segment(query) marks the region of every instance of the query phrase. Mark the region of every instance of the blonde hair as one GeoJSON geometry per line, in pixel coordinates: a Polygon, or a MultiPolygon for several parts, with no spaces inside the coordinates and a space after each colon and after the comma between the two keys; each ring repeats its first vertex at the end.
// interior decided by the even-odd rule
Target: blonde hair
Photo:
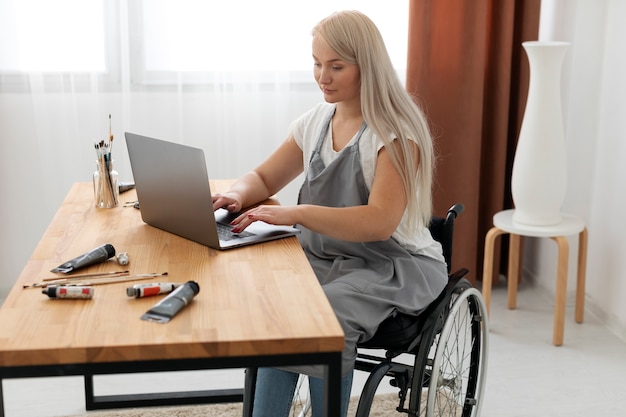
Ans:
{"type": "Polygon", "coordinates": [[[365,122],[382,141],[395,166],[401,174],[408,203],[407,212],[410,227],[428,226],[432,212],[432,178],[434,154],[431,134],[424,114],[402,85],[395,72],[381,35],[375,24],[363,13],[356,11],[341,11],[333,14],[319,22],[313,29],[312,34],[321,36],[343,61],[358,65],[360,71],[360,88],[361,110],[365,122]],[[413,174],[415,170],[415,160],[409,144],[411,139],[415,141],[419,149],[419,162],[417,175],[413,174]],[[399,151],[391,144],[395,138],[401,146],[399,151]]]}

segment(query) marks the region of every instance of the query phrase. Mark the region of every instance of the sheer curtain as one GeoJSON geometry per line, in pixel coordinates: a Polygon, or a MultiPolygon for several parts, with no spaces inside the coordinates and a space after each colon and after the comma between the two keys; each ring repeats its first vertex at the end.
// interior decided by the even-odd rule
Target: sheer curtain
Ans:
{"type": "MultiPolygon", "coordinates": [[[[402,81],[406,65],[406,43],[408,0],[389,2],[374,0],[259,1],[213,2],[195,0],[1,0],[0,5],[0,184],[3,198],[0,207],[1,299],[13,284],[73,182],[90,180],[95,167],[94,143],[109,136],[109,114],[114,138],[112,155],[121,181],[132,181],[123,133],[130,131],[204,148],[209,174],[213,178],[235,178],[256,165],[285,138],[291,121],[322,99],[312,76],[310,28],[318,21],[335,10],[358,9],[369,15],[381,29],[402,81]]],[[[278,196],[285,203],[295,202],[298,184],[294,184],[278,196]]]]}
{"type": "MultiPolygon", "coordinates": [[[[568,187],[564,210],[585,218],[589,233],[586,297],[586,308],[626,341],[626,256],[626,217],[623,209],[626,205],[626,189],[623,184],[626,177],[626,125],[623,120],[626,113],[626,55],[623,50],[626,37],[626,2],[615,0],[588,1],[582,0],[543,0],[540,38],[544,40],[564,40],[572,43],[565,57],[563,76],[563,105],[567,152],[568,176],[568,187]]],[[[525,244],[529,259],[524,266],[539,284],[553,290],[555,285],[553,278],[555,250],[544,238],[525,244]]],[[[569,290],[573,292],[576,267],[574,259],[570,259],[569,290]]],[[[574,254],[577,248],[575,239],[570,239],[570,252],[574,254]]]]}

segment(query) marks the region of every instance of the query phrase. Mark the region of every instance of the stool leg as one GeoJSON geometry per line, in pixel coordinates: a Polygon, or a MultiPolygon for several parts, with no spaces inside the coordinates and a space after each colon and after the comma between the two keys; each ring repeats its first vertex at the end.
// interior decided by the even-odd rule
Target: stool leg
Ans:
{"type": "Polygon", "coordinates": [[[490,302],[492,283],[494,271],[494,254],[495,240],[497,237],[506,232],[494,226],[487,234],[485,240],[483,269],[482,290],[483,297],[487,308],[487,312],[490,313],[490,302]]]}
{"type": "Polygon", "coordinates": [[[507,278],[507,284],[508,306],[509,309],[515,309],[516,305],[519,279],[519,269],[520,247],[521,236],[514,234],[510,234],[509,247],[509,254],[507,278]]]}
{"type": "Polygon", "coordinates": [[[587,252],[588,231],[585,227],[579,235],[578,263],[577,270],[576,306],[575,309],[575,319],[577,323],[582,323],[584,319],[585,290],[586,274],[587,252]]]}
{"type": "Polygon", "coordinates": [[[563,343],[565,311],[566,303],[567,280],[568,270],[569,246],[567,238],[563,236],[553,237],[552,238],[558,245],[558,259],[557,274],[556,297],[554,319],[553,342],[554,346],[559,346],[563,343]]]}

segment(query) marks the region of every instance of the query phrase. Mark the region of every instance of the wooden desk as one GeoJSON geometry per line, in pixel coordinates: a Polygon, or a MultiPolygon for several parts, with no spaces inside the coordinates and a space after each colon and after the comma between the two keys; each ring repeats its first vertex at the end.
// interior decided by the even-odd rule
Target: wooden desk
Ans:
{"type": "MultiPolygon", "coordinates": [[[[217,251],[149,226],[142,221],[139,210],[122,206],[112,209],[94,208],[92,184],[78,182],[71,189],[0,310],[0,396],[2,379],[41,376],[87,375],[177,370],[313,364],[327,365],[327,415],[336,415],[339,408],[341,353],[344,343],[342,330],[298,242],[294,237],[227,251],[217,251]],[[129,252],[130,264],[122,268],[114,259],[85,269],[80,273],[130,270],[131,274],[168,272],[167,281],[181,282],[196,280],[201,290],[189,306],[184,309],[169,323],[161,324],[139,320],[140,316],[161,298],[155,297],[136,299],[127,297],[125,289],[134,282],[96,286],[93,300],[53,300],[41,293],[41,289],[24,289],[23,286],[54,275],[48,271],[58,265],[104,243],[112,244],[118,253],[129,252]]],[[[210,186],[214,192],[225,189],[227,181],[213,181],[210,186]]],[[[120,202],[136,200],[135,190],[120,195],[120,202]]],[[[86,409],[102,408],[96,401],[86,409]]],[[[86,391],[92,390],[91,382],[86,381],[86,391]]],[[[5,414],[0,400],[0,417],[5,414]]]]}

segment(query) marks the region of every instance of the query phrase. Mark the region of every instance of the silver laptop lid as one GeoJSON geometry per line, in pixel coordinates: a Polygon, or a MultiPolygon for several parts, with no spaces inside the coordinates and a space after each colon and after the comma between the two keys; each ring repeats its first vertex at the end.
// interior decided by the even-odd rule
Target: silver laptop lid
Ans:
{"type": "Polygon", "coordinates": [[[126,133],[126,140],[136,189],[143,221],[153,226],[216,249],[220,249],[214,217],[210,215],[213,208],[204,152],[200,149],[130,133],[126,133]]]}
{"type": "Polygon", "coordinates": [[[217,215],[212,212],[212,200],[204,153],[201,149],[126,132],[126,140],[132,170],[143,221],[153,226],[215,249],[225,249],[277,239],[298,234],[299,230],[291,227],[270,225],[262,222],[256,222],[247,228],[245,236],[232,236],[228,241],[219,241],[216,218],[220,219],[228,216],[223,209],[217,215]]]}

